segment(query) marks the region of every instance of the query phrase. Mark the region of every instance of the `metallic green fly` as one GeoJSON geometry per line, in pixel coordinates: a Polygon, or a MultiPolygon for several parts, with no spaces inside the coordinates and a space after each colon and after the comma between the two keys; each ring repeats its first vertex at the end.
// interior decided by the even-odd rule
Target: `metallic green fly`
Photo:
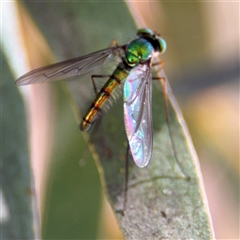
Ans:
{"type": "Polygon", "coordinates": [[[43,82],[47,82],[65,79],[77,75],[81,76],[96,68],[108,63],[113,60],[118,62],[115,69],[99,92],[98,91],[96,97],[82,121],[80,127],[82,131],[88,130],[97,118],[103,107],[109,100],[116,90],[123,86],[124,111],[124,118],[126,134],[133,159],[138,167],[143,167],[147,165],[151,159],[153,142],[152,117],[152,111],[151,107],[152,103],[152,68],[154,64],[154,59],[166,50],[166,43],[158,34],[147,28],[144,28],[137,31],[137,38],[127,44],[119,46],[115,46],[81,57],[54,64],[34,70],[18,78],[16,82],[17,85],[23,85],[43,82]]]}

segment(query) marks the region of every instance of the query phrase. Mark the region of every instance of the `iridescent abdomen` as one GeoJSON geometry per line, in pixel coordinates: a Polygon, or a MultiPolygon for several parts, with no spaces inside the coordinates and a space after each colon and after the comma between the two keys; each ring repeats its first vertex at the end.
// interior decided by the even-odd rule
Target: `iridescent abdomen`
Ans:
{"type": "Polygon", "coordinates": [[[119,86],[120,86],[129,74],[129,70],[125,68],[124,67],[122,63],[120,63],[115,70],[103,87],[101,89],[94,101],[88,110],[80,125],[80,130],[85,131],[89,129],[91,125],[94,121],[106,102],[113,93],[117,88],[119,86]]]}

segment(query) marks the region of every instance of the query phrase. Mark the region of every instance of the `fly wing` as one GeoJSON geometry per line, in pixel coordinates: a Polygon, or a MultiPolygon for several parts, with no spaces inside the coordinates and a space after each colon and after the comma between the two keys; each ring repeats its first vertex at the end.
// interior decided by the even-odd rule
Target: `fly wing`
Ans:
{"type": "Polygon", "coordinates": [[[151,82],[152,76],[150,67],[146,64],[144,65],[140,65],[132,69],[124,84],[124,117],[126,133],[133,158],[138,167],[142,167],[146,166],[149,162],[151,158],[152,150],[152,112],[151,108],[152,94],[152,84],[151,82]]]}
{"type": "Polygon", "coordinates": [[[98,67],[104,64],[108,63],[107,59],[116,56],[121,56],[124,52],[124,46],[115,47],[106,49],[84,56],[72,59],[57,63],[47,66],[36,69],[27,73],[16,80],[16,85],[24,85],[36,83],[46,82],[60,80],[68,78],[73,76],[85,74],[98,67]]]}

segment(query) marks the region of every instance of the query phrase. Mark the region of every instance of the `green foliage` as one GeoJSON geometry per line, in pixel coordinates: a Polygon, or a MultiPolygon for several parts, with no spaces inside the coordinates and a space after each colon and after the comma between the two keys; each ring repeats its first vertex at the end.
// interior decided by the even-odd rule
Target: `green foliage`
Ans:
{"type": "Polygon", "coordinates": [[[5,57],[3,56],[1,51],[1,64],[2,69],[1,76],[1,121],[1,158],[0,171],[1,209],[1,239],[34,239],[35,234],[39,235],[37,225],[34,232],[34,225],[38,215],[33,182],[31,175],[29,157],[28,141],[25,112],[23,101],[14,83],[14,79],[7,64],[5,57]]]}

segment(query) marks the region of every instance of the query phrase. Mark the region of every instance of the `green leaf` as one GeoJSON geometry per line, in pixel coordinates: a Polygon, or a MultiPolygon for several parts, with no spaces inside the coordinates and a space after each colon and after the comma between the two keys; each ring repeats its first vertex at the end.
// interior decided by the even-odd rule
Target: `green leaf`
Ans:
{"type": "Polygon", "coordinates": [[[38,211],[36,202],[35,189],[32,179],[32,175],[30,167],[30,163],[29,154],[25,112],[23,101],[14,83],[14,79],[11,73],[5,57],[3,55],[1,50],[1,121],[1,162],[0,169],[1,173],[0,184],[1,210],[1,216],[0,220],[1,228],[1,239],[33,239],[37,236],[39,236],[39,227],[37,224],[38,211]]]}

